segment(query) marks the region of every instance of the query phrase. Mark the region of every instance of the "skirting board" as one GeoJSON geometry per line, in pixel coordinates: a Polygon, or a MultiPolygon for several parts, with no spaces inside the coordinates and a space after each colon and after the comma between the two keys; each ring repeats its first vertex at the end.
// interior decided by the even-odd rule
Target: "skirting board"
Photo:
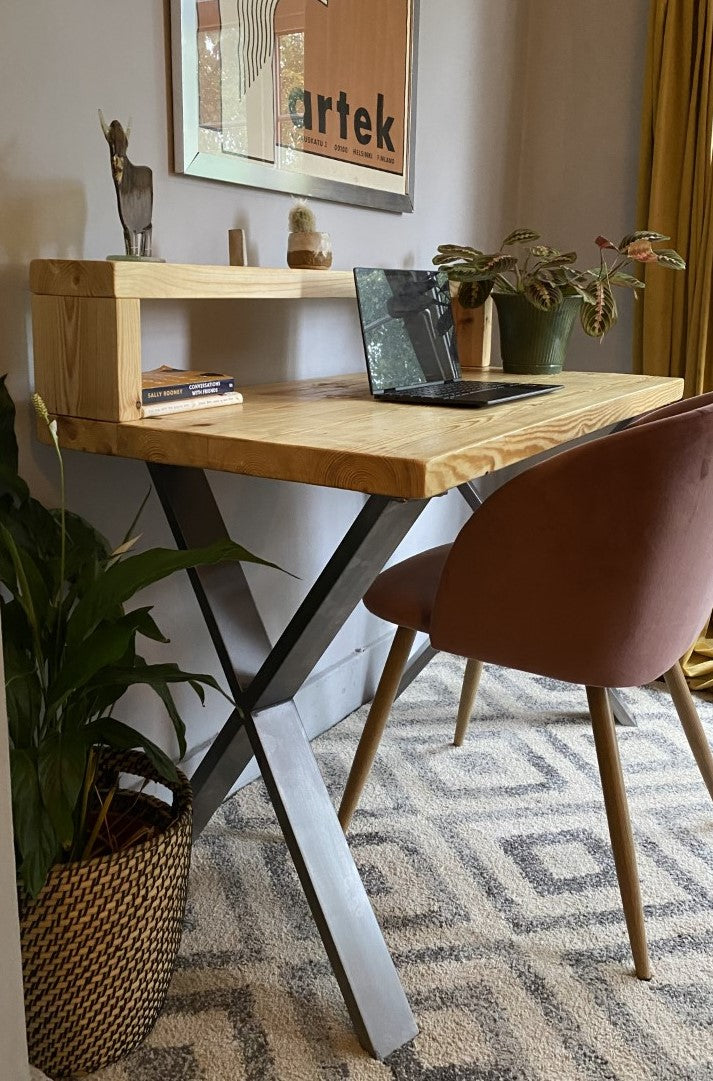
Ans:
{"type": "MultiPolygon", "coordinates": [[[[310,741],[372,699],[394,634],[388,631],[365,648],[358,650],[335,664],[319,672],[308,680],[296,695],[295,702],[310,741]]],[[[179,767],[191,777],[210,744],[209,740],[190,751],[179,767]]],[[[258,764],[253,760],[237,780],[227,798],[259,776],[258,764]]]]}

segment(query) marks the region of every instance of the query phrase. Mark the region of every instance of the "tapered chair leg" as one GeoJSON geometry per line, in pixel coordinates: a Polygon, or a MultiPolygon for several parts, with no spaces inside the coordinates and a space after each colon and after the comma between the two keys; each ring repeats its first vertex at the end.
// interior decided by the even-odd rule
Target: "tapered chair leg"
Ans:
{"type": "Polygon", "coordinates": [[[636,974],[640,979],[647,980],[651,977],[643,910],[634,843],[614,721],[605,688],[586,687],[612,848],[636,974]]]}
{"type": "Polygon", "coordinates": [[[468,659],[465,670],[460,699],[453,745],[459,746],[463,744],[473,709],[483,667],[482,662],[474,659],[468,659]]]}
{"type": "Polygon", "coordinates": [[[713,755],[681,666],[678,662],[665,673],[665,680],[689,744],[710,795],[713,799],[713,755]]]}
{"type": "Polygon", "coordinates": [[[339,820],[344,831],[348,829],[370,771],[416,635],[415,631],[405,627],[399,627],[393,640],[389,654],[354,758],[338,813],[339,820]]]}

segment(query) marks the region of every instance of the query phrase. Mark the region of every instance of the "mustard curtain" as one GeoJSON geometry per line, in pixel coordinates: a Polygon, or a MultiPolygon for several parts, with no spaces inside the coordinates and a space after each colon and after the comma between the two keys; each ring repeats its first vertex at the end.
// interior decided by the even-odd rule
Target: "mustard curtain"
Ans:
{"type": "MultiPolygon", "coordinates": [[[[634,371],[684,378],[686,397],[713,389],[713,329],[710,325],[712,305],[713,254],[713,0],[652,0],[649,19],[638,196],[637,227],[655,230],[671,237],[671,245],[686,259],[687,271],[678,274],[646,269],[646,288],[639,295],[635,322],[634,371]]],[[[681,662],[692,689],[713,688],[713,618],[681,662]]]]}

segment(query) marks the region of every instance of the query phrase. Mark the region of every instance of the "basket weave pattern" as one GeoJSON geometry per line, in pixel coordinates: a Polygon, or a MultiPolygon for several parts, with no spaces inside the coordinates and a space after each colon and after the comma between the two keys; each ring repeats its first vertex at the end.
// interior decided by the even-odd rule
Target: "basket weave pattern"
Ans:
{"type": "Polygon", "coordinates": [[[173,807],[142,794],[142,812],[160,830],[154,838],[113,854],[53,867],[46,883],[35,902],[20,892],[20,922],[28,1045],[31,1062],[57,1080],[102,1068],[134,1049],[150,1031],[164,1002],[181,937],[190,857],[192,807],[190,785],[181,773],[177,784],[166,784],[142,753],[131,752],[123,754],[106,754],[102,764],[110,778],[125,773],[157,781],[173,789],[173,807]]]}

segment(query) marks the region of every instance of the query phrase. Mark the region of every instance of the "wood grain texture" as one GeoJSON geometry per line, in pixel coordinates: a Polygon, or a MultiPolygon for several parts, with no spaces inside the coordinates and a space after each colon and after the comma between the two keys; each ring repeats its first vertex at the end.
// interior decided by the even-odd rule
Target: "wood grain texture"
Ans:
{"type": "Polygon", "coordinates": [[[453,299],[453,312],[458,355],[461,366],[464,370],[489,367],[491,362],[492,317],[493,303],[489,297],[484,304],[475,309],[464,308],[457,299],[453,299]]]}
{"type": "Polygon", "coordinates": [[[138,300],[34,295],[32,301],[35,386],[44,399],[50,412],[101,420],[135,420],[140,414],[141,362],[140,307],[138,300]]]}
{"type": "MultiPolygon", "coordinates": [[[[444,492],[464,482],[682,397],[683,380],[639,375],[566,372],[550,379],[565,388],[546,396],[480,410],[416,406],[374,402],[370,396],[364,374],[243,388],[244,405],[201,410],[113,425],[60,417],[60,440],[66,447],[151,461],[204,468],[404,498],[424,498],[444,492]]],[[[502,371],[490,368],[478,378],[502,380],[502,371]]],[[[508,375],[508,380],[527,382],[527,377],[508,375]]]]}
{"type": "Polygon", "coordinates": [[[227,298],[279,299],[300,298],[355,298],[354,274],[346,270],[295,270],[279,268],[98,261],[35,260],[30,263],[30,288],[33,293],[78,297],[104,297],[150,299],[204,299],[227,298]]]}

